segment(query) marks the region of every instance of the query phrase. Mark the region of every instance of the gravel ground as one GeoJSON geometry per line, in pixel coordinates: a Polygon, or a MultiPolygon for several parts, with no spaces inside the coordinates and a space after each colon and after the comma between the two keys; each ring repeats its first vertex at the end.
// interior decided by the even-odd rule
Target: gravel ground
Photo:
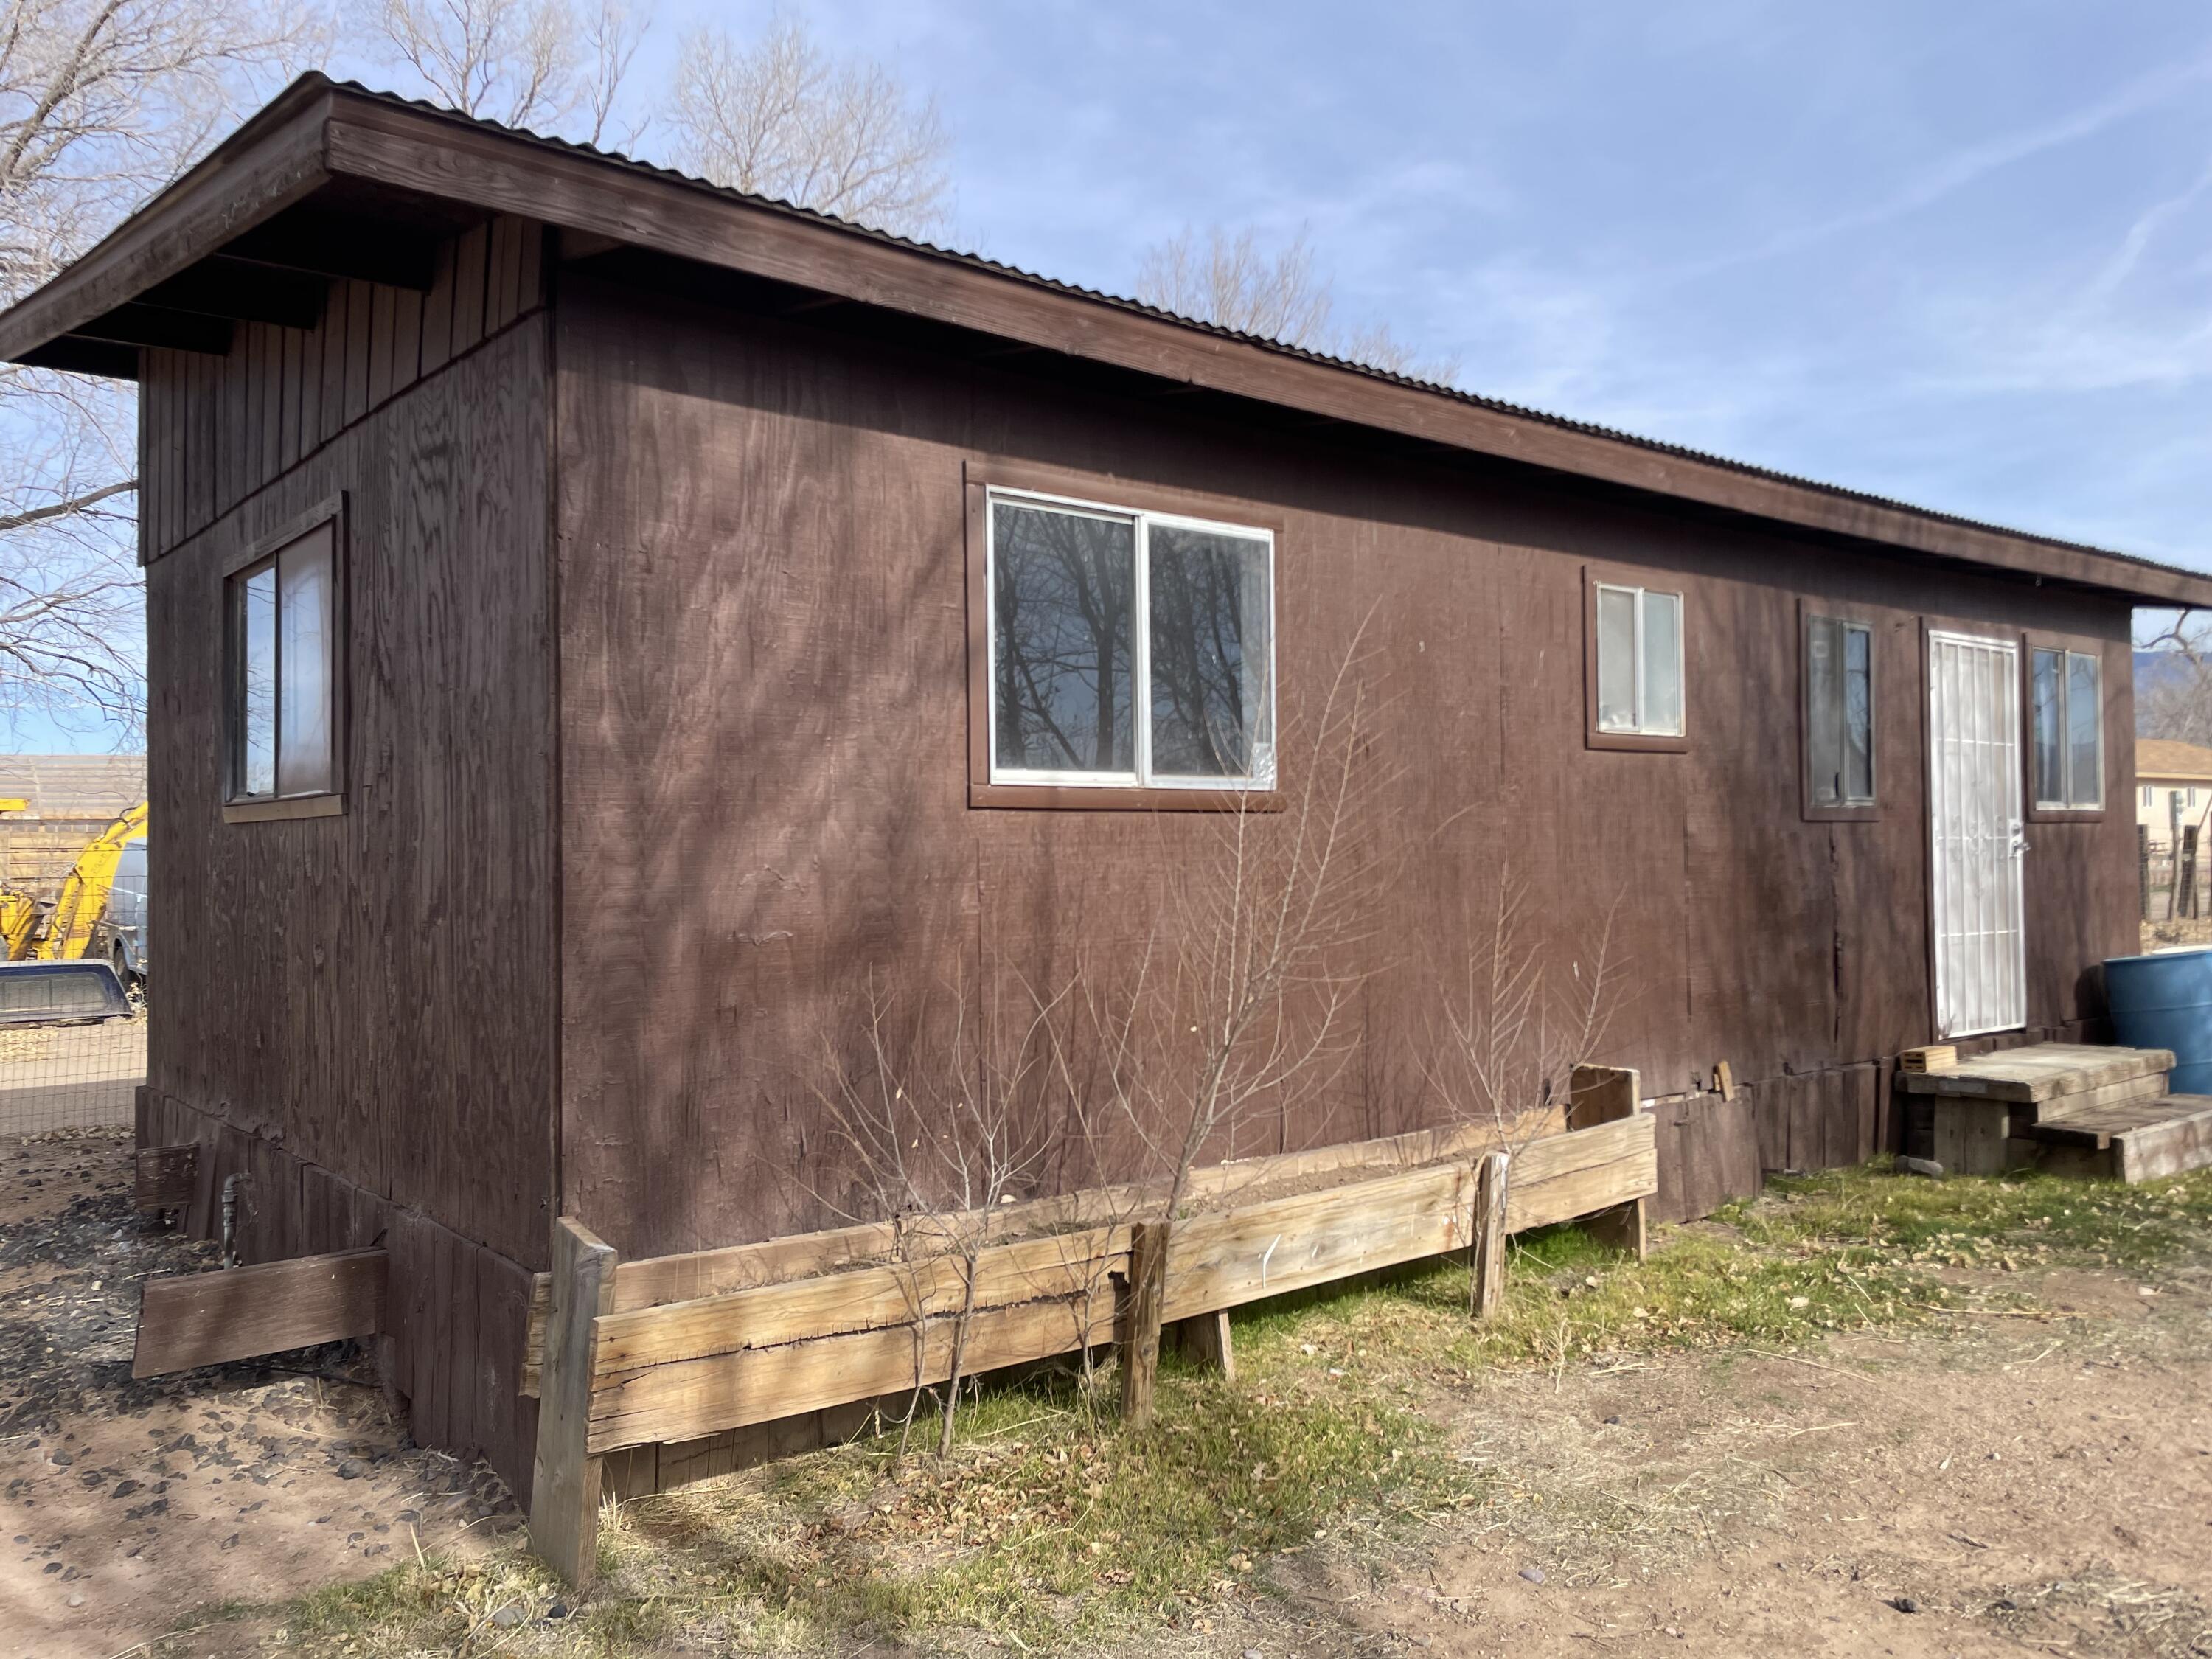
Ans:
{"type": "Polygon", "coordinates": [[[341,1577],[368,1576],[416,1548],[472,1548],[522,1523],[501,1484],[488,1467],[414,1447],[377,1386],[367,1356],[349,1343],[143,1382],[129,1378],[140,1285],[149,1273],[214,1269],[216,1250],[131,1207],[129,1135],[97,1130],[0,1142],[0,1480],[7,1508],[0,1573],[0,1656],[113,1656],[209,1617],[218,1605],[277,1601],[341,1577]]]}

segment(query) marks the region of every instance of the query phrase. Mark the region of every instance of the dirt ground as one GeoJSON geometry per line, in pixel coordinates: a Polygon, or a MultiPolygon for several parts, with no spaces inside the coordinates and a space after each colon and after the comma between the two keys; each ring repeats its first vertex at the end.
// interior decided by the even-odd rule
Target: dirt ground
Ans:
{"type": "Polygon", "coordinates": [[[135,1383],[129,1377],[140,1284],[148,1273],[213,1267],[215,1253],[131,1208],[129,1134],[108,1130],[0,1143],[0,1656],[41,1659],[116,1655],[188,1623],[194,1610],[225,1601],[289,1598],[337,1577],[369,1575],[413,1548],[465,1547],[519,1522],[495,1475],[410,1444],[358,1360],[340,1346],[286,1357],[286,1364],[246,1364],[135,1383]]]}
{"type": "Polygon", "coordinates": [[[2069,1272],[2034,1288],[2058,1317],[1967,1321],[1978,1328],[1936,1337],[1838,1339],[1817,1355],[1680,1357],[1616,1375],[1510,1376],[1491,1381],[1456,1425],[1468,1457],[1515,1476],[1518,1501],[1443,1527],[1414,1554],[1362,1571],[1320,1552],[1275,1574],[1281,1598],[1248,1597],[1230,1651],[1310,1654],[1414,1650],[1449,1656],[1502,1654],[2212,1655],[2212,1283],[2202,1275],[2146,1288],[2121,1275],[2069,1272]]]}
{"type": "MultiPolygon", "coordinates": [[[[1442,1407],[1458,1456],[1498,1481],[1486,1505],[1388,1533],[1365,1522],[1334,1522],[1307,1547],[1261,1563],[1182,1629],[1132,1646],[1149,1655],[1529,1654],[2212,1656],[2212,1273],[2196,1264],[2137,1278],[2074,1269],[2011,1276],[2048,1314],[1949,1317],[1938,1334],[1844,1337],[1793,1356],[1738,1351],[1486,1376],[1442,1407]]],[[[126,1379],[137,1281],[146,1272],[207,1264],[206,1254],[128,1209],[124,1139],[94,1135],[0,1146],[0,1460],[12,1546],[0,1567],[0,1656],[118,1656],[202,1619],[219,1601],[268,1602],[379,1571],[415,1547],[489,1551],[520,1522],[490,1474],[412,1448],[340,1350],[137,1385],[126,1379]]],[[[303,1651],[270,1616],[211,1623],[161,1654],[303,1651]]]]}

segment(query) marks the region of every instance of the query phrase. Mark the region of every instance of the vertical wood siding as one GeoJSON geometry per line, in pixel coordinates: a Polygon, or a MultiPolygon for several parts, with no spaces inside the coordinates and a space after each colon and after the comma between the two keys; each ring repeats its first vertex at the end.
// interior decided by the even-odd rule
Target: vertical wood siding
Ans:
{"type": "Polygon", "coordinates": [[[540,226],[504,216],[464,233],[441,247],[428,294],[357,281],[330,283],[322,321],[310,331],[255,323],[238,324],[232,351],[221,357],[159,349],[143,351],[140,392],[149,456],[141,473],[142,556],[151,562],[201,530],[380,405],[544,303],[540,226]],[[503,257],[488,261],[486,250],[496,245],[503,257]]]}
{"type": "MultiPolygon", "coordinates": [[[[1749,528],[1269,436],[659,297],[647,300],[568,278],[558,309],[563,1201],[629,1255],[690,1249],[823,1224],[860,1198],[826,1146],[805,1076],[871,966],[912,1004],[951,985],[1054,984],[1076,958],[1133,945],[1155,906],[1157,867],[1204,844],[1206,816],[970,810],[967,803],[963,461],[1000,456],[1096,475],[1100,497],[1145,506],[1148,488],[1191,492],[1279,525],[1279,649],[1285,702],[1333,669],[1364,617],[1387,705],[1385,799],[1401,872],[1382,906],[1353,1054],[1325,1098],[1265,1133],[1289,1146],[1396,1132],[1434,1120],[1427,1060],[1448,984],[1487,927],[1504,875],[1526,883],[1554,973],[1589,973],[1609,913],[1622,989],[1596,1060],[1639,1067],[1648,1093],[1685,1096],[1662,1131],[1674,1213],[1695,1213],[1776,1168],[1862,1157],[1892,1133],[1873,1062],[1929,1039],[1923,623],[2085,632],[2106,641],[2108,799],[2124,800],[2131,720],[2126,605],[1795,541],[1749,528]],[[1680,574],[1686,595],[1689,747],[1684,755],[1593,752],[1583,744],[1583,564],[1594,559],[1680,574]],[[1873,823],[1806,823],[1799,807],[1799,596],[1875,623],[1881,817],[1873,823]],[[1747,1088],[1728,1103],[1693,1092],[1723,1058],[1747,1088]]],[[[2130,814],[2032,829],[2027,878],[2030,1026],[2055,1029],[2098,1015],[2087,965],[2133,947],[2130,814]]]]}
{"type": "Polygon", "coordinates": [[[167,967],[149,1037],[151,1088],[527,1265],[543,1265],[553,1176],[549,1129],[554,1007],[547,324],[542,311],[380,404],[148,570],[155,927],[167,967]],[[221,816],[222,568],[228,555],[343,490],[351,508],[344,580],[347,799],[340,817],[229,824],[221,816]]]}

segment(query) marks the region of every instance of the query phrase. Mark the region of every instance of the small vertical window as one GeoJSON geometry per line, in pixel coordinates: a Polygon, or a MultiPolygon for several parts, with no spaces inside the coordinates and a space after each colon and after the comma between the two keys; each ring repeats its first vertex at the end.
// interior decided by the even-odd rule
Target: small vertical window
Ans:
{"type": "Polygon", "coordinates": [[[1805,736],[1809,803],[1820,808],[1863,808],[1875,805],[1873,745],[1871,631],[1868,624],[1808,614],[1805,629],[1805,736]]]}
{"type": "Polygon", "coordinates": [[[2154,792],[2153,786],[2146,785],[2141,787],[2141,801],[2143,807],[2148,808],[2153,805],[2154,792]]]}
{"type": "Polygon", "coordinates": [[[2033,648],[2031,653],[2033,730],[2033,797],[2039,810],[2094,811],[2102,807],[2102,763],[2101,661],[2096,655],[2054,648],[2033,648]]]}
{"type": "Polygon", "coordinates": [[[1595,589],[1596,725],[1600,732],[1677,738],[1685,731],[1680,593],[1601,583],[1595,589]]]}
{"type": "Polygon", "coordinates": [[[336,525],[325,522],[227,579],[229,758],[226,797],[232,803],[252,803],[330,794],[337,789],[336,525]]]}

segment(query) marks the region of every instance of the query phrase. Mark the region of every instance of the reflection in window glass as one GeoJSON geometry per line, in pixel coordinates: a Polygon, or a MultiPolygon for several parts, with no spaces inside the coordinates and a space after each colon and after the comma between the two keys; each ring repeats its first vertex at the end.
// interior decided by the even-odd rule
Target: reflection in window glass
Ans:
{"type": "Polygon", "coordinates": [[[2066,799],[2062,718],[2063,653],[2056,650],[2035,649],[2031,653],[2032,738],[2036,800],[2039,805],[2063,805],[2066,799]]]}
{"type": "Polygon", "coordinates": [[[1806,664],[1805,737],[1812,805],[1823,807],[1863,806],[1874,805],[1870,632],[1865,625],[1826,617],[1808,616],[1805,632],[1806,664]]]}
{"type": "Polygon", "coordinates": [[[1643,696],[1639,730],[1653,734],[1678,735],[1682,732],[1682,682],[1680,653],[1680,599],[1677,594],[1647,591],[1643,593],[1642,677],[1643,696]]]}
{"type": "Polygon", "coordinates": [[[1073,512],[1000,502],[994,505],[993,544],[994,672],[996,707],[995,757],[1000,769],[1030,771],[1134,774],[1133,635],[1135,528],[1132,522],[1073,512]]]}
{"type": "Polygon", "coordinates": [[[1596,594],[1598,664],[1597,670],[1599,726],[1603,731],[1633,732],[1638,726],[1636,700],[1636,591],[1601,586],[1596,594]]]}
{"type": "Polygon", "coordinates": [[[337,784],[335,529],[328,523],[297,539],[265,562],[229,579],[230,634],[234,658],[230,670],[232,753],[228,793],[232,799],[284,798],[333,792],[337,784]]]}
{"type": "Polygon", "coordinates": [[[1148,530],[1152,769],[1161,775],[1240,779],[1252,776],[1270,735],[1264,728],[1267,703],[1269,550],[1265,541],[1209,531],[1155,524],[1148,530]]]}
{"type": "Polygon", "coordinates": [[[2068,653],[2067,719],[2069,758],[2068,802],[2076,808],[2094,809],[2102,804],[2100,678],[2100,665],[2096,658],[2084,653],[2068,653]]]}
{"type": "Polygon", "coordinates": [[[281,726],[277,750],[276,792],[286,796],[325,792],[333,787],[331,678],[333,604],[328,527],[287,548],[277,562],[281,726]]]}
{"type": "Polygon", "coordinates": [[[1871,691],[1871,633],[1866,627],[1849,626],[1844,629],[1844,796],[1850,803],[1871,803],[1874,799],[1871,691]]]}
{"type": "Polygon", "coordinates": [[[240,750],[236,793],[252,796],[273,794],[276,786],[276,570],[270,565],[252,574],[237,586],[241,613],[237,624],[240,647],[238,735],[240,750]]]}

